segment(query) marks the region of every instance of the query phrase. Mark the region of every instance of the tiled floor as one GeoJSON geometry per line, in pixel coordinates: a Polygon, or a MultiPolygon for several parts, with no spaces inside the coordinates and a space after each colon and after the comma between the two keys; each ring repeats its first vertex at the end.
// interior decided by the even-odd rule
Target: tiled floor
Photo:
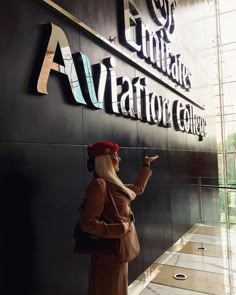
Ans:
{"type": "Polygon", "coordinates": [[[166,252],[158,259],[141,275],[129,287],[129,295],[198,295],[202,294],[223,295],[236,295],[236,232],[200,224],[197,224],[192,228],[166,252]],[[175,274],[183,274],[187,276],[186,280],[176,280],[174,277],[175,274]],[[199,247],[204,249],[196,249],[199,247]]]}

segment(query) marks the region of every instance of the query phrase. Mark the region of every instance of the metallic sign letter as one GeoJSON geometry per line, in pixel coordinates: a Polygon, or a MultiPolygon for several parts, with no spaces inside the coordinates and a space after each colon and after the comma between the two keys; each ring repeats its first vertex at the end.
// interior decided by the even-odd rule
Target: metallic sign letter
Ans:
{"type": "Polygon", "coordinates": [[[67,75],[70,87],[73,95],[75,99],[78,103],[86,105],[86,103],[82,94],[81,89],[71,52],[66,35],[62,30],[62,29],[55,25],[51,23],[51,32],[43,63],[41,69],[38,80],[37,85],[37,92],[44,94],[48,94],[47,89],[47,85],[51,69],[63,74],[67,75]],[[54,61],[55,54],[59,48],[62,58],[60,64],[55,62],[54,61]]]}
{"type": "Polygon", "coordinates": [[[76,58],[78,55],[78,59],[79,60],[75,59],[75,65],[77,65],[77,61],[79,63],[77,69],[78,75],[80,71],[81,71],[83,75],[79,76],[81,77],[81,83],[85,99],[87,99],[88,105],[91,105],[91,107],[99,108],[103,108],[102,101],[99,101],[96,94],[95,89],[94,81],[93,79],[91,66],[88,57],[84,54],[80,52],[76,54],[76,58]]]}
{"type": "Polygon", "coordinates": [[[110,95],[111,99],[111,110],[109,110],[113,113],[115,113],[119,114],[118,104],[117,97],[117,78],[114,70],[113,70],[116,65],[116,61],[114,57],[110,57],[103,60],[103,61],[107,67],[108,71],[107,87],[109,95],[110,95]],[[108,83],[109,82],[111,83],[108,83]]]}
{"type": "Polygon", "coordinates": [[[144,88],[142,84],[142,78],[136,77],[138,78],[134,78],[132,82],[133,82],[134,95],[135,99],[134,110],[136,118],[142,120],[142,102],[143,92],[144,88]]]}
{"type": "Polygon", "coordinates": [[[158,94],[152,93],[150,94],[151,106],[151,118],[153,123],[157,123],[159,125],[162,121],[162,97],[157,95],[158,94]]]}
{"type": "Polygon", "coordinates": [[[125,116],[129,116],[135,118],[134,110],[134,106],[133,89],[132,83],[128,77],[124,76],[119,78],[118,79],[118,85],[121,85],[122,87],[122,91],[120,95],[120,105],[121,113],[125,116]]]}
{"type": "Polygon", "coordinates": [[[103,107],[104,107],[104,102],[106,85],[107,77],[108,76],[107,69],[105,65],[101,63],[99,63],[92,66],[92,69],[94,80],[95,89],[97,94],[98,101],[101,102],[103,107]]]}
{"type": "Polygon", "coordinates": [[[173,12],[177,4],[177,0],[147,0],[148,7],[150,11],[151,16],[158,26],[158,33],[162,39],[163,38],[166,42],[170,43],[171,36],[175,28],[175,24],[173,12]]]}
{"type": "Polygon", "coordinates": [[[184,108],[183,104],[178,100],[175,100],[173,104],[173,118],[175,130],[184,132],[185,130],[183,114],[184,108]]]}
{"type": "Polygon", "coordinates": [[[137,22],[141,20],[141,17],[134,1],[132,0],[122,0],[122,8],[120,9],[123,9],[121,16],[122,22],[121,21],[122,28],[120,28],[120,32],[119,33],[120,37],[120,41],[132,51],[137,51],[138,53],[141,49],[141,45],[138,45],[136,41],[132,40],[135,38],[132,36],[136,36],[136,30],[137,22]]]}

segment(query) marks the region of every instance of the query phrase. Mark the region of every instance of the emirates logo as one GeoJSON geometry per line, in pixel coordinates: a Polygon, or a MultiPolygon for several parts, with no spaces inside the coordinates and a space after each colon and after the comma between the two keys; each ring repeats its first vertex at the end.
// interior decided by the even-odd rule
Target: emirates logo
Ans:
{"type": "Polygon", "coordinates": [[[157,33],[165,42],[170,43],[171,41],[172,35],[175,29],[174,11],[177,5],[177,0],[147,0],[148,7],[150,11],[150,13],[153,19],[157,25],[158,26],[157,33]]]}

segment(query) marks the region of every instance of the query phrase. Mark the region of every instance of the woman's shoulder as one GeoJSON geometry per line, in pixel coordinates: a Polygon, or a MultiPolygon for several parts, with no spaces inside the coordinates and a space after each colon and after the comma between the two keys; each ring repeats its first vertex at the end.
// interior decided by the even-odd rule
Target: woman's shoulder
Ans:
{"type": "Polygon", "coordinates": [[[96,188],[97,186],[97,189],[101,188],[102,190],[106,190],[106,181],[103,179],[98,177],[94,177],[90,182],[88,186],[90,188],[96,188]]]}

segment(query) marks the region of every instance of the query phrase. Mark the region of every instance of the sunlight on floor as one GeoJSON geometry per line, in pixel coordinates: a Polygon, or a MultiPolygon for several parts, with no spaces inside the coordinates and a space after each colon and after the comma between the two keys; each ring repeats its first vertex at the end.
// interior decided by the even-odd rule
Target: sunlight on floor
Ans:
{"type": "Polygon", "coordinates": [[[236,231],[229,231],[225,229],[200,224],[196,224],[179,240],[171,247],[159,258],[141,275],[129,287],[129,295],[186,295],[212,294],[219,295],[231,295],[236,294],[236,231]],[[174,275],[179,273],[187,276],[186,280],[175,280],[174,275]]]}

